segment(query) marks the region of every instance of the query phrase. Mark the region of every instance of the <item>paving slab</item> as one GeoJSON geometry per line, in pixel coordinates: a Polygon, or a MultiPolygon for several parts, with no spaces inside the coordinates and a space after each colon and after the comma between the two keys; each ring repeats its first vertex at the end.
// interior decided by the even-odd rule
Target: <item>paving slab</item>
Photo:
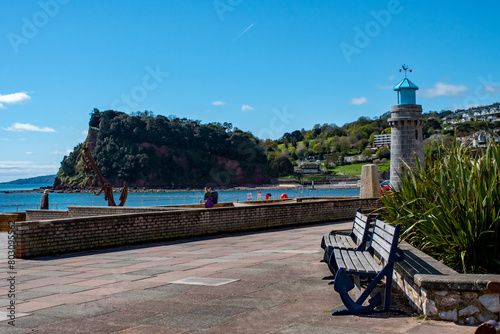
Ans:
{"type": "Polygon", "coordinates": [[[214,286],[218,286],[238,281],[239,279],[220,278],[200,277],[188,277],[182,279],[170,282],[172,284],[182,284],[197,285],[214,286]]]}
{"type": "Polygon", "coordinates": [[[223,305],[208,305],[200,309],[187,313],[171,313],[158,316],[141,321],[142,324],[170,327],[171,328],[187,328],[195,330],[200,329],[206,329],[225,322],[229,320],[234,315],[245,312],[247,309],[239,307],[234,307],[223,305]]]}
{"type": "Polygon", "coordinates": [[[115,311],[115,309],[95,306],[83,305],[73,305],[62,305],[54,307],[44,309],[36,312],[37,315],[52,317],[56,318],[71,319],[78,319],[89,318],[115,311]]]}
{"type": "Polygon", "coordinates": [[[72,285],[68,284],[64,285],[58,284],[53,284],[55,285],[50,285],[31,289],[24,292],[20,295],[20,297],[30,299],[37,298],[34,296],[30,298],[25,296],[28,293],[34,293],[38,292],[52,294],[58,294],[62,293],[67,294],[84,291],[89,290],[94,288],[92,287],[85,287],[72,285]]]}

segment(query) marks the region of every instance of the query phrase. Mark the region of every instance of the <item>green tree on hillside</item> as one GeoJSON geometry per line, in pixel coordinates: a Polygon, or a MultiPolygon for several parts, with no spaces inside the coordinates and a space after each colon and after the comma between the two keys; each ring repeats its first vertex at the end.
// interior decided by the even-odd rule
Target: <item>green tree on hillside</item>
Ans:
{"type": "Polygon", "coordinates": [[[274,177],[279,177],[288,175],[292,174],[294,170],[291,162],[287,157],[283,156],[280,156],[275,158],[271,161],[269,165],[270,167],[270,174],[274,177]]]}
{"type": "MultiPolygon", "coordinates": [[[[221,170],[230,175],[229,179],[237,182],[243,182],[243,176],[247,174],[247,179],[254,179],[261,184],[266,178],[266,156],[257,139],[250,134],[235,130],[231,132],[232,126],[229,122],[224,125],[219,123],[203,124],[199,121],[171,116],[156,116],[151,112],[136,113],[132,116],[112,110],[101,112],[95,108],[90,116],[88,137],[85,144],[89,146],[100,171],[112,184],[120,185],[125,181],[130,184],[167,185],[202,185],[216,181],[210,173],[212,169],[221,170]],[[238,181],[231,177],[240,177],[238,181]],[[231,168],[237,168],[234,172],[231,168]]],[[[86,181],[81,178],[83,166],[80,155],[82,145],[79,145],[69,156],[64,158],[56,180],[60,184],[84,186],[86,181]]],[[[271,140],[270,146],[276,146],[271,140]]]]}

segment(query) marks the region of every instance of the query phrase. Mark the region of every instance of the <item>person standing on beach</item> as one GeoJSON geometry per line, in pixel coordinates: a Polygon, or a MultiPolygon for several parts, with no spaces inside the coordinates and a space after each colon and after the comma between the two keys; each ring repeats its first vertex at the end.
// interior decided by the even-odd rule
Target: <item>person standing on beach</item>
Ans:
{"type": "Polygon", "coordinates": [[[41,202],[40,207],[42,209],[49,209],[49,190],[47,189],[46,188],[41,198],[41,202]]]}

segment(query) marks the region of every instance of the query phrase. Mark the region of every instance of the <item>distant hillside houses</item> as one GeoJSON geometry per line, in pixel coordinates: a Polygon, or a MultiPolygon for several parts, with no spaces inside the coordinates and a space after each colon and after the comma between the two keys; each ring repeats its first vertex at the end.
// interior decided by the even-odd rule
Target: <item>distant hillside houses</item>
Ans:
{"type": "Polygon", "coordinates": [[[373,140],[373,148],[375,149],[379,149],[385,147],[386,147],[390,148],[391,144],[391,134],[383,134],[381,135],[374,135],[373,140]]]}
{"type": "Polygon", "coordinates": [[[495,133],[499,132],[497,130],[493,130],[493,135],[485,131],[479,131],[474,134],[470,136],[463,137],[456,140],[461,140],[463,145],[467,146],[476,147],[480,147],[485,148],[487,147],[487,143],[493,140],[497,143],[500,143],[500,137],[495,133]]]}
{"type": "Polygon", "coordinates": [[[456,124],[464,122],[473,121],[495,122],[500,121],[500,103],[495,103],[495,104],[487,106],[472,107],[466,110],[461,109],[457,110],[453,113],[444,118],[444,123],[452,124],[456,124]]]}
{"type": "Polygon", "coordinates": [[[321,162],[322,161],[318,160],[316,161],[308,161],[300,162],[294,169],[295,172],[299,174],[318,174],[326,172],[321,168],[321,162]]]}

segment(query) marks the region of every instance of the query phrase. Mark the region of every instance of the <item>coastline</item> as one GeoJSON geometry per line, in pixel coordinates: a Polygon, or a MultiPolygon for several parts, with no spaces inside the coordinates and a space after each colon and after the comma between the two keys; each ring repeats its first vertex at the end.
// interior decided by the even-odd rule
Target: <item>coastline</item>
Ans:
{"type": "MultiPolygon", "coordinates": [[[[336,182],[329,184],[307,185],[294,184],[278,185],[265,184],[261,185],[251,185],[214,188],[217,191],[247,191],[272,190],[309,189],[307,190],[318,189],[355,189],[360,187],[354,182],[336,182]]],[[[92,189],[88,188],[54,188],[50,186],[48,187],[44,187],[28,190],[12,190],[2,191],[2,193],[43,193],[46,188],[52,193],[93,193],[92,189]]],[[[188,187],[184,188],[165,188],[143,187],[129,187],[128,192],[131,193],[157,193],[180,192],[197,192],[195,191],[203,192],[205,188],[192,188],[188,187]]],[[[113,193],[120,193],[123,188],[113,188],[113,193]]]]}

